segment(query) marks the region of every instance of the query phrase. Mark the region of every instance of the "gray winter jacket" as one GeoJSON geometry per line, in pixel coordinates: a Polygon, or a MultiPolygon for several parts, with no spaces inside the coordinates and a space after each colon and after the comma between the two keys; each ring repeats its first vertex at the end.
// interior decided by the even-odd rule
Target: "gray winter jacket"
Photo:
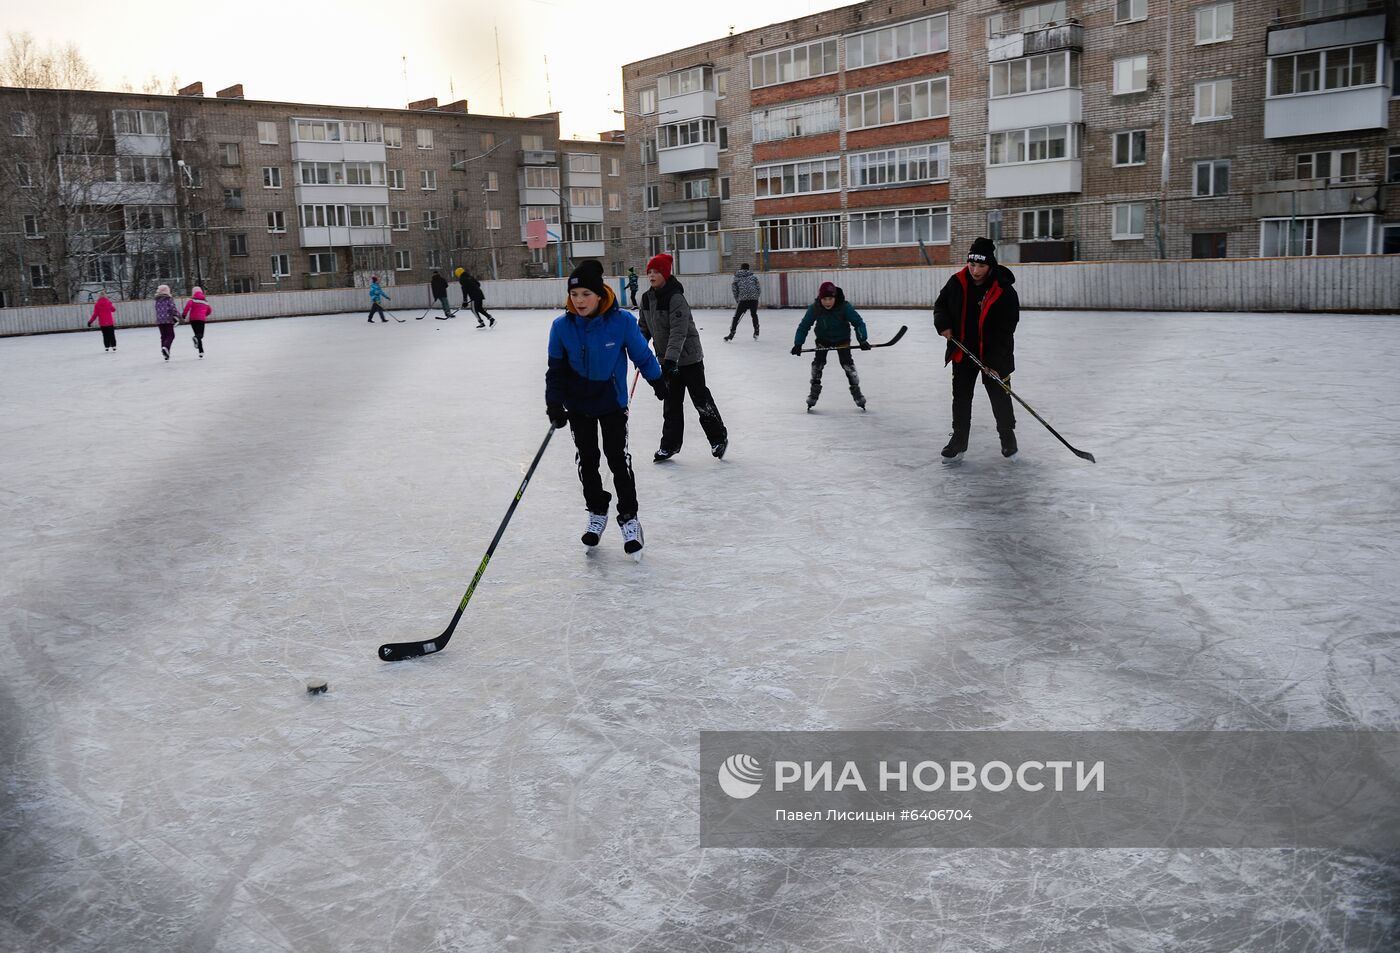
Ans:
{"type": "Polygon", "coordinates": [[[758,278],[750,269],[740,269],[735,273],[732,285],[735,301],[759,300],[761,290],[758,278]]]}
{"type": "Polygon", "coordinates": [[[675,361],[678,366],[687,366],[703,361],[703,352],[699,337],[683,287],[675,277],[671,277],[660,289],[647,289],[640,301],[638,321],[644,336],[652,340],[659,361],[675,361]]]}

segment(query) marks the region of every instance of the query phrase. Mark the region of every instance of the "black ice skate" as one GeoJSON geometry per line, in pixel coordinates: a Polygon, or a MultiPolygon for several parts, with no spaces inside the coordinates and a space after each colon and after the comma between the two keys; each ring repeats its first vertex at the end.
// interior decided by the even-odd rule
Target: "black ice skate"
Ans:
{"type": "Polygon", "coordinates": [[[663,462],[668,460],[675,456],[678,452],[661,448],[654,453],[653,462],[663,462]]]}
{"type": "Polygon", "coordinates": [[[639,521],[635,516],[625,519],[620,514],[618,518],[620,524],[624,543],[624,551],[628,554],[633,556],[634,560],[641,562],[641,551],[644,545],[644,537],[639,521]]]}
{"type": "Polygon", "coordinates": [[[722,459],[727,449],[728,443],[727,437],[712,445],[712,454],[717,459],[722,459]]]}
{"type": "Polygon", "coordinates": [[[599,544],[601,535],[607,524],[607,514],[590,513],[586,530],[581,538],[582,543],[591,550],[599,544]]]}
{"type": "Polygon", "coordinates": [[[960,438],[955,435],[950,435],[951,439],[941,452],[942,457],[945,464],[954,464],[960,462],[963,455],[967,448],[967,442],[965,438],[960,438]]]}
{"type": "Polygon", "coordinates": [[[1018,451],[1017,442],[1013,431],[1001,435],[1001,450],[1003,457],[1010,458],[1015,456],[1018,451]]]}

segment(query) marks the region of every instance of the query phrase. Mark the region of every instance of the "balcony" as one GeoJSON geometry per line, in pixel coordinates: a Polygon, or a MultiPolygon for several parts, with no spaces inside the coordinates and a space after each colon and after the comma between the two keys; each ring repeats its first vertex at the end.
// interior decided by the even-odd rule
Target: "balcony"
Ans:
{"type": "Polygon", "coordinates": [[[1270,29],[1278,27],[1291,27],[1299,24],[1385,11],[1386,0],[1326,0],[1312,4],[1313,9],[1307,9],[1311,4],[1294,1],[1281,5],[1270,23],[1270,29]]]}
{"type": "Polygon", "coordinates": [[[1264,182],[1254,187],[1252,201],[1254,216],[1260,218],[1304,217],[1324,215],[1345,215],[1381,212],[1381,179],[1377,176],[1362,176],[1338,183],[1323,179],[1299,179],[1264,182]]]}
{"type": "Polygon", "coordinates": [[[299,227],[301,248],[390,245],[390,226],[381,226],[356,227],[342,226],[318,227],[299,227]]]}
{"type": "Polygon", "coordinates": [[[680,174],[695,171],[719,169],[719,150],[718,143],[703,142],[674,148],[657,150],[659,174],[680,174]]]}
{"type": "Polygon", "coordinates": [[[988,39],[988,60],[992,62],[1066,49],[1083,52],[1083,27],[1075,21],[1041,28],[1029,31],[1000,34],[988,39]]]}
{"type": "Polygon", "coordinates": [[[320,185],[305,185],[299,184],[294,187],[294,199],[297,205],[317,204],[370,205],[387,205],[389,201],[389,190],[387,185],[347,185],[342,184],[320,185]]]}
{"type": "Polygon", "coordinates": [[[716,197],[704,198],[663,203],[660,208],[660,221],[664,224],[674,224],[719,221],[721,217],[720,199],[716,197]]]}
{"type": "Polygon", "coordinates": [[[570,243],[569,256],[575,260],[592,258],[599,259],[603,257],[606,251],[604,241],[575,241],[570,243]]]}
{"type": "Polygon", "coordinates": [[[717,97],[713,89],[707,89],[658,100],[661,114],[670,114],[666,122],[679,122],[702,118],[713,118],[717,116],[716,107],[717,97]]]}
{"type": "Polygon", "coordinates": [[[520,166],[553,166],[558,164],[558,155],[556,150],[520,150],[518,154],[520,166]]]}
{"type": "Polygon", "coordinates": [[[1327,134],[1388,128],[1390,91],[1384,84],[1328,90],[1266,99],[1264,113],[1264,138],[1269,139],[1327,134]]]}
{"type": "Polygon", "coordinates": [[[1040,125],[1063,124],[1078,124],[1083,121],[1082,90],[1077,88],[1057,89],[995,98],[988,100],[988,131],[993,132],[1027,128],[1040,125]]]}
{"type": "Polygon", "coordinates": [[[387,162],[386,146],[382,142],[328,141],[294,140],[291,144],[292,161],[297,162],[304,161],[337,162],[348,161],[387,162]]]}
{"type": "Polygon", "coordinates": [[[1082,191],[1082,160],[1067,158],[1023,163],[988,166],[986,170],[986,198],[999,198],[1067,193],[1078,193],[1082,191]]]}
{"type": "Polygon", "coordinates": [[[604,208],[600,205],[594,206],[570,205],[568,212],[569,221],[575,222],[601,223],[604,219],[604,208]]]}

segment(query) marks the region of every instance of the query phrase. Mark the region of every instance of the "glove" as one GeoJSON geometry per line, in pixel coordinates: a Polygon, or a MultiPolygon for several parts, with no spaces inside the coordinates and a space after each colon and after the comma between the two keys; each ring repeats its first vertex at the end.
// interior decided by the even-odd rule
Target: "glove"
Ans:
{"type": "Polygon", "coordinates": [[[652,388],[658,400],[665,400],[668,395],[669,390],[664,376],[648,382],[652,388]]]}
{"type": "Polygon", "coordinates": [[[568,418],[566,410],[562,405],[552,403],[547,405],[547,414],[550,421],[555,429],[563,429],[568,423],[568,418]]]}
{"type": "Polygon", "coordinates": [[[667,360],[662,363],[662,369],[663,373],[668,379],[677,376],[679,372],[679,368],[677,362],[672,360],[667,360]]]}
{"type": "Polygon", "coordinates": [[[872,348],[868,340],[864,339],[860,339],[858,342],[859,348],[862,350],[868,350],[872,348]]]}
{"type": "Polygon", "coordinates": [[[791,348],[790,353],[795,356],[800,356],[801,352],[801,346],[796,344],[791,348]]]}

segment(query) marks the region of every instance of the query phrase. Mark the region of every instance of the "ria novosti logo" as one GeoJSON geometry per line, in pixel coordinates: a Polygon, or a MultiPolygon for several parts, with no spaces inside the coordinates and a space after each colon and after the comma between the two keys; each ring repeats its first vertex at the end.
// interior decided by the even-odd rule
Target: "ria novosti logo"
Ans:
{"type": "Polygon", "coordinates": [[[724,761],[718,772],[719,783],[724,793],[736,799],[746,799],[760,791],[763,776],[762,766],[758,760],[746,754],[731,755],[724,761]]]}

